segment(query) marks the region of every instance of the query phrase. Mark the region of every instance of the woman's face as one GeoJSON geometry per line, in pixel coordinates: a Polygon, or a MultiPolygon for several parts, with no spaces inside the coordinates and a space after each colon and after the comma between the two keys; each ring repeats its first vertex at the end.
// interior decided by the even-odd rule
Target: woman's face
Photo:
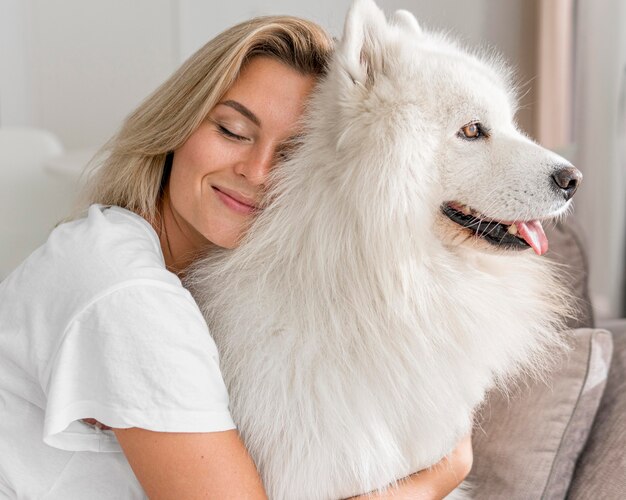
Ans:
{"type": "Polygon", "coordinates": [[[255,57],[248,62],[231,88],[211,111],[208,117],[179,149],[175,150],[169,184],[168,203],[178,227],[187,239],[192,239],[199,245],[209,242],[224,248],[235,248],[257,209],[268,174],[278,155],[292,137],[298,133],[298,124],[305,102],[315,83],[314,76],[304,75],[276,60],[265,57],[255,57]]]}

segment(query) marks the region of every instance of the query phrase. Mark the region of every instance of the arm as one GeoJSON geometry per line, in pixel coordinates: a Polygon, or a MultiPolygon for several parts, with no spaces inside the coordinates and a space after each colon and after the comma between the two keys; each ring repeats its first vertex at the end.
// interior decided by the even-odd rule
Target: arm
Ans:
{"type": "Polygon", "coordinates": [[[425,500],[440,500],[453,491],[467,476],[471,470],[473,459],[471,440],[471,434],[467,434],[459,443],[453,452],[431,467],[407,477],[398,482],[398,486],[378,494],[367,494],[352,498],[354,500],[400,499],[425,500]]]}
{"type": "Polygon", "coordinates": [[[218,498],[267,499],[259,475],[236,430],[206,433],[179,433],[155,432],[137,428],[113,430],[137,478],[150,499],[179,499],[218,498]]]}

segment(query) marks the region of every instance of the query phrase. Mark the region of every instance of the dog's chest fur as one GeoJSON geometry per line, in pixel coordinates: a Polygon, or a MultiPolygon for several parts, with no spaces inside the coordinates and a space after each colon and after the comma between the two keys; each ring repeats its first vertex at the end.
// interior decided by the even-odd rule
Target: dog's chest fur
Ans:
{"type": "Polygon", "coordinates": [[[245,443],[260,470],[271,499],[343,498],[384,486],[439,461],[471,427],[472,412],[481,401],[486,390],[519,370],[520,364],[542,359],[555,341],[552,311],[546,309],[547,300],[535,258],[486,258],[501,269],[484,270],[453,255],[432,261],[430,270],[414,266],[413,285],[420,287],[394,296],[373,293],[376,279],[355,284],[354,289],[326,294],[328,283],[311,283],[283,263],[275,262],[276,279],[269,283],[266,274],[253,269],[239,270],[238,277],[214,274],[213,286],[207,291],[210,328],[220,351],[222,369],[229,391],[232,412],[245,443]]]}

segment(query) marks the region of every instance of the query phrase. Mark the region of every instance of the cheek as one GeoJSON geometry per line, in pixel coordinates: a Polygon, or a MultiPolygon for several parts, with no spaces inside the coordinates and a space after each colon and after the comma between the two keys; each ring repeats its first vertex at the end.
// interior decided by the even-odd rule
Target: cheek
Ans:
{"type": "Polygon", "coordinates": [[[170,175],[168,187],[170,202],[177,211],[181,211],[185,206],[191,206],[193,198],[190,194],[195,191],[193,171],[177,162],[175,158],[170,175]]]}
{"type": "Polygon", "coordinates": [[[205,139],[196,133],[190,137],[186,143],[175,153],[175,158],[180,159],[179,163],[190,168],[198,168],[205,165],[210,156],[212,148],[211,147],[210,140],[205,139]]]}
{"type": "Polygon", "coordinates": [[[230,164],[224,159],[211,154],[211,148],[206,147],[206,143],[199,145],[187,142],[184,146],[175,151],[173,163],[168,186],[170,205],[187,228],[192,229],[204,238],[217,246],[225,248],[234,248],[247,227],[244,220],[239,216],[235,215],[221,204],[211,186],[213,182],[218,184],[224,179],[223,172],[220,168],[230,164]]]}
{"type": "Polygon", "coordinates": [[[204,141],[198,136],[196,131],[196,134],[192,135],[184,145],[174,152],[173,172],[176,168],[179,171],[178,176],[182,178],[189,178],[200,175],[207,170],[211,169],[212,160],[211,155],[211,149],[209,141],[204,141]]]}
{"type": "Polygon", "coordinates": [[[231,163],[233,151],[231,145],[223,140],[212,127],[210,123],[206,122],[201,125],[174,154],[174,165],[185,172],[185,177],[195,177],[199,178],[203,176],[219,170],[231,163]]]}
{"type": "Polygon", "coordinates": [[[220,161],[215,155],[216,148],[209,133],[199,128],[179,149],[175,150],[169,185],[169,191],[172,202],[181,207],[193,205],[194,201],[203,198],[197,198],[205,187],[202,182],[205,176],[219,169],[220,161]]]}
{"type": "Polygon", "coordinates": [[[206,190],[211,187],[207,181],[205,163],[209,160],[199,147],[187,147],[193,145],[188,142],[183,146],[174,152],[174,157],[168,185],[169,202],[173,211],[187,224],[204,236],[208,229],[206,225],[210,222],[209,214],[213,212],[210,207],[211,199],[206,190]]]}
{"type": "Polygon", "coordinates": [[[455,144],[446,150],[444,154],[440,159],[440,169],[442,181],[442,187],[449,197],[466,196],[471,193],[475,193],[477,188],[484,186],[487,179],[489,185],[493,179],[494,171],[493,159],[485,148],[480,148],[473,144],[467,145],[464,147],[455,144]]]}

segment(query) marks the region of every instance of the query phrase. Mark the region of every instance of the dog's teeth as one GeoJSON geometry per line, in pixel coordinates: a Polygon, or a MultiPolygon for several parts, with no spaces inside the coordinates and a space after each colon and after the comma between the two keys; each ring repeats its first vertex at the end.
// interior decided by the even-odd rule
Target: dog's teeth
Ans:
{"type": "Polygon", "coordinates": [[[518,231],[517,228],[516,224],[513,224],[509,226],[508,231],[511,234],[516,235],[518,231]]]}
{"type": "Polygon", "coordinates": [[[463,214],[468,216],[472,216],[476,215],[476,212],[470,207],[466,205],[460,204],[456,204],[452,207],[459,212],[463,213],[463,214]]]}

